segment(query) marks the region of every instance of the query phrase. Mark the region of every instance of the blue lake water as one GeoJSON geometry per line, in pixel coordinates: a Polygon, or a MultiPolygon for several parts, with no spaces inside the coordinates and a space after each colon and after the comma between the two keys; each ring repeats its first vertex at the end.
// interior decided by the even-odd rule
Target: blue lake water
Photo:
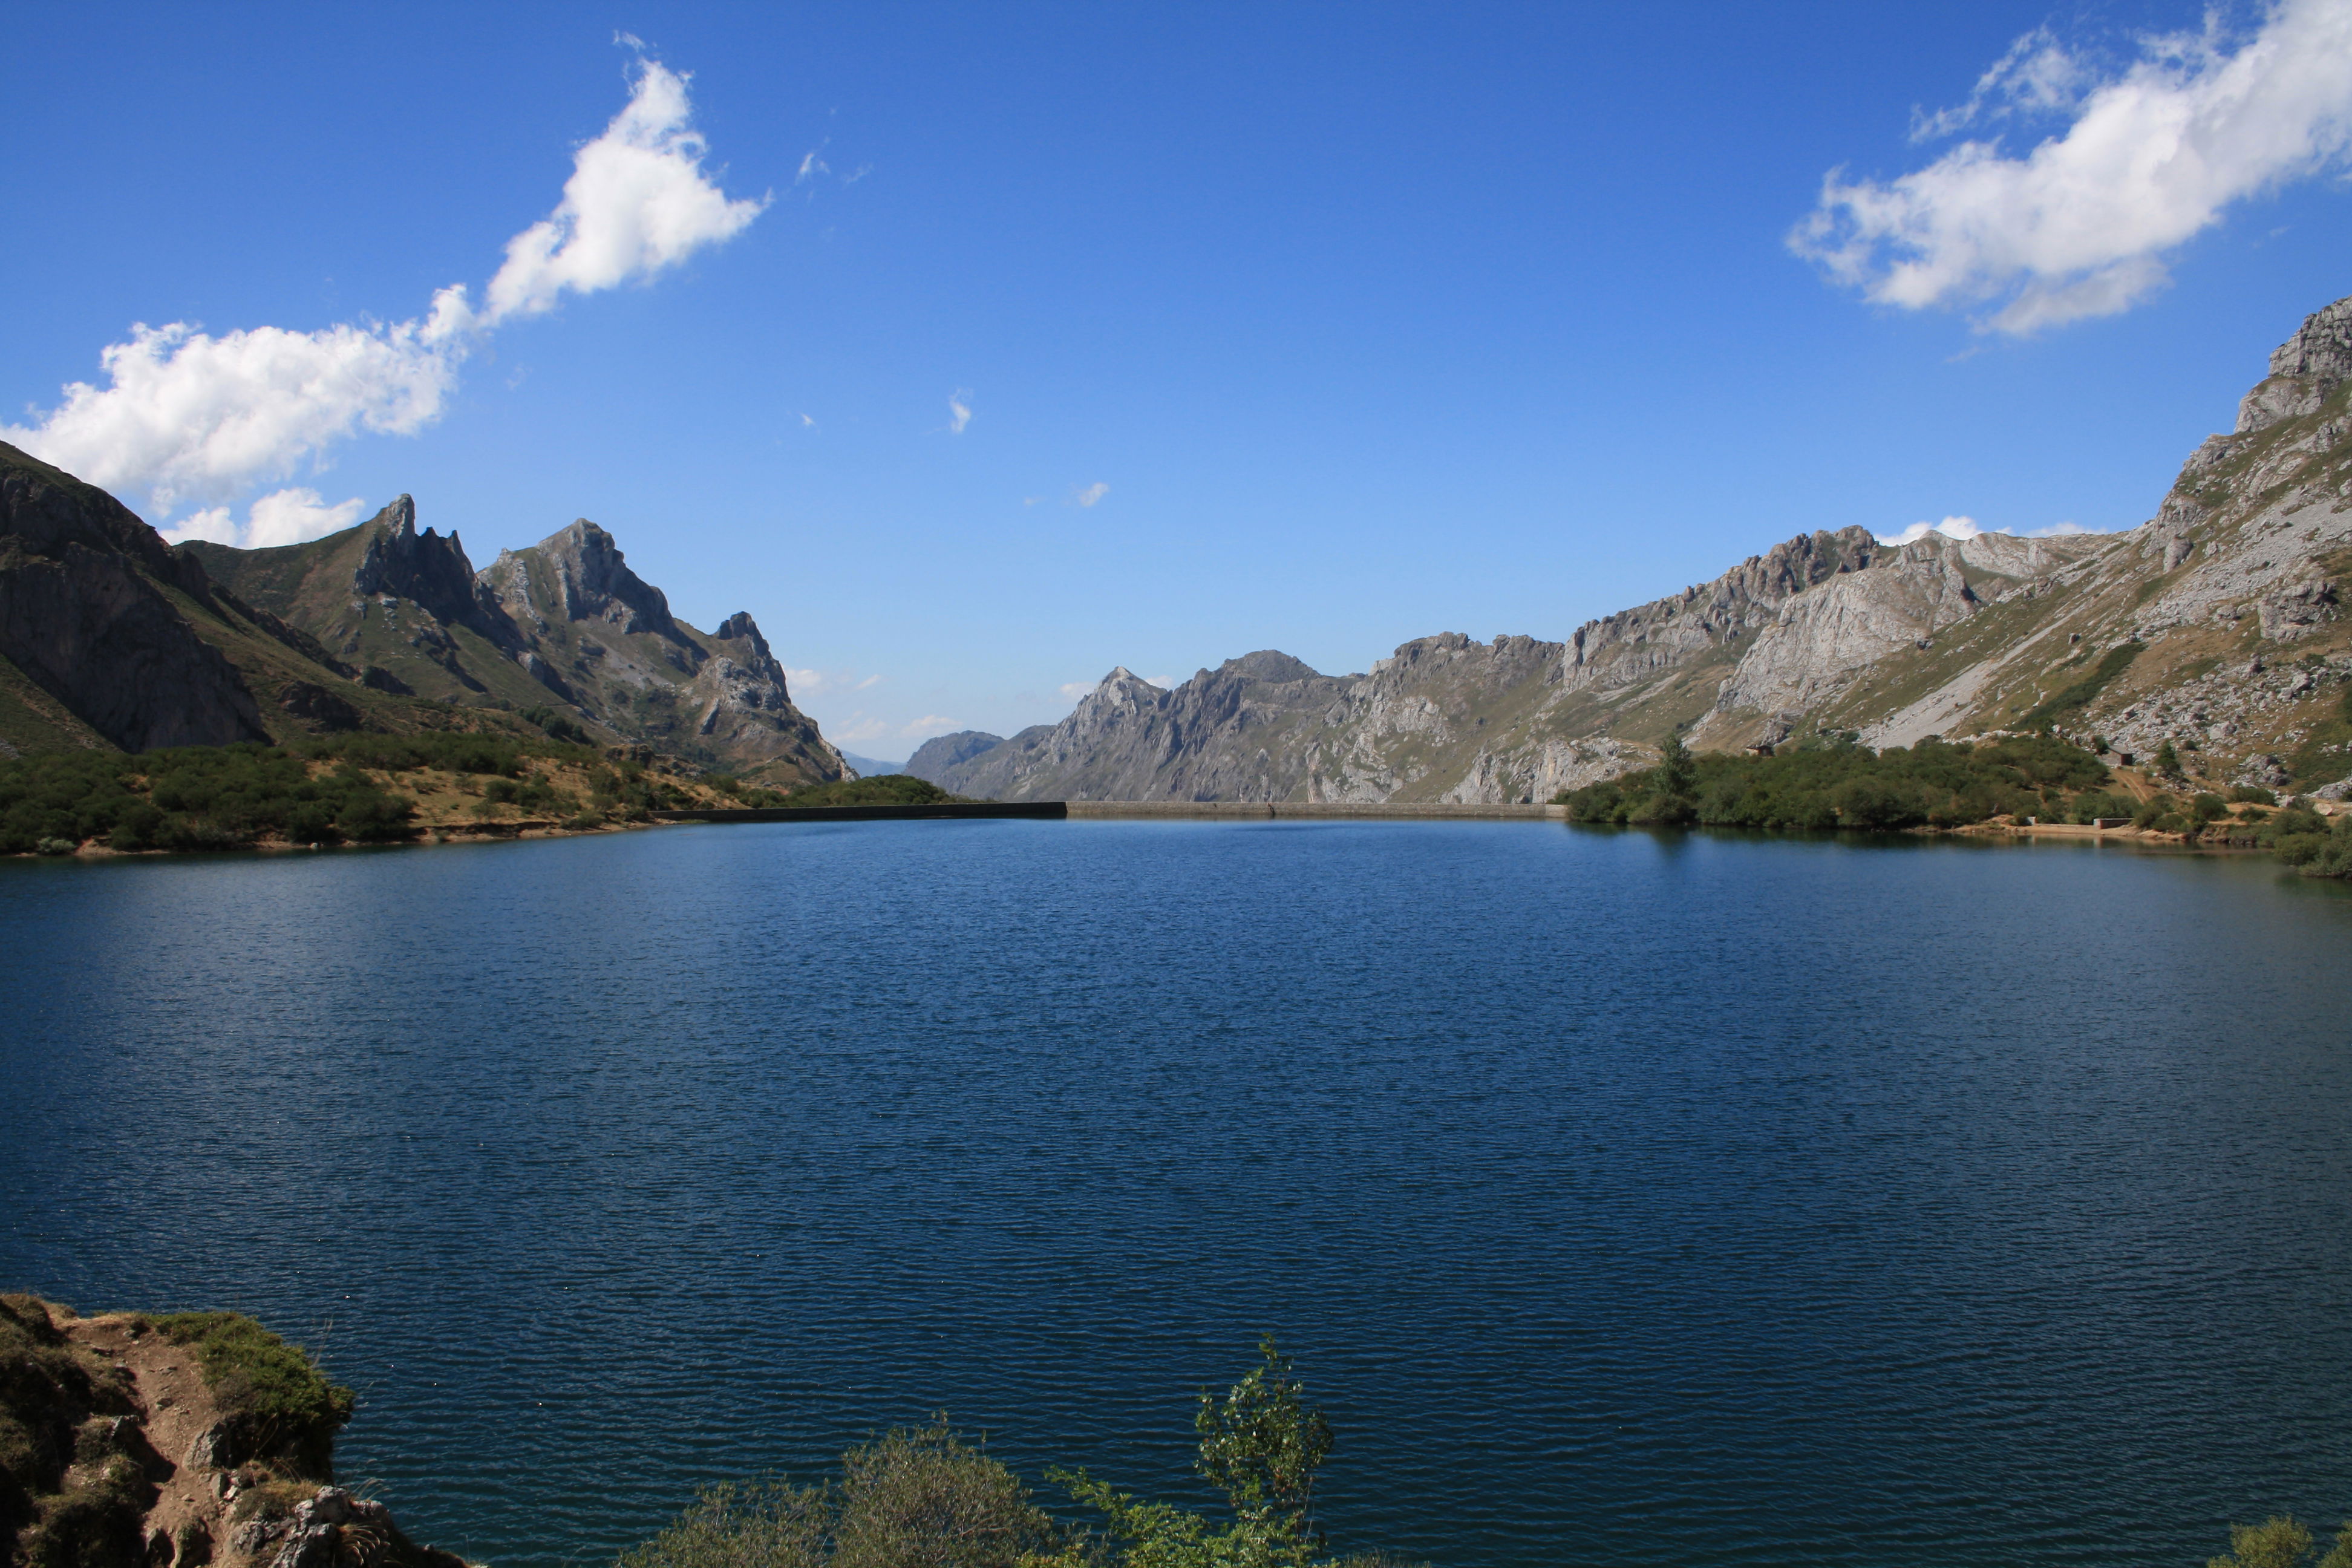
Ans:
{"type": "Polygon", "coordinates": [[[2352,1517],[2352,898],[2259,862],[2084,848],[1658,837],[1530,824],[975,822],[693,828],[523,844],[101,864],[0,863],[0,1281],[82,1307],[240,1307],[307,1344],[363,1397],[339,1458],[418,1535],[502,1567],[606,1562],[715,1479],[815,1469],[868,1430],[943,1408],[1024,1472],[1081,1462],[1129,1489],[1191,1498],[1191,1401],[1246,1370],[1262,1329],[1290,1348],[1339,1432],[1325,1499],[1335,1547],[1388,1546],[1451,1568],[1624,1560],[1721,1564],[2198,1564],[2234,1517],[2352,1517]]]}

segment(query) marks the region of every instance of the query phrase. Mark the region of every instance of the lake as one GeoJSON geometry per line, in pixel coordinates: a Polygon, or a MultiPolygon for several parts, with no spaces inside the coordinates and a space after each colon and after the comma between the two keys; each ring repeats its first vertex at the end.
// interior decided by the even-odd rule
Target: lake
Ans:
{"type": "Polygon", "coordinates": [[[1262,1330],[1289,1349],[1339,1431],[1321,1510],[1336,1548],[1385,1546],[1452,1568],[1623,1559],[1717,1564],[2197,1564],[2226,1544],[2225,1524],[2289,1510],[2328,1528],[2352,1514],[2352,897],[2264,861],[1907,838],[1864,842],[1610,832],[1531,823],[980,821],[693,827],[541,842],[109,863],[0,861],[0,1281],[91,1310],[238,1307],[306,1344],[362,1398],[338,1459],[418,1537],[505,1567],[607,1562],[717,1479],[814,1470],[868,1431],[943,1409],[1024,1473],[1082,1463],[1127,1489],[1191,1499],[1192,1404],[1248,1370],[1262,1330]]]}

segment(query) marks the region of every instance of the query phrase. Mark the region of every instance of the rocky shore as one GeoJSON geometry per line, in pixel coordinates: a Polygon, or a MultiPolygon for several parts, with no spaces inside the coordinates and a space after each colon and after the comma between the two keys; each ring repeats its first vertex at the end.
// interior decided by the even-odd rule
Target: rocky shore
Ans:
{"type": "Polygon", "coordinates": [[[233,1313],[160,1317],[120,1311],[88,1317],[30,1295],[0,1295],[0,1554],[8,1561],[100,1568],[467,1568],[460,1557],[410,1541],[383,1505],[332,1484],[331,1439],[352,1407],[349,1393],[329,1385],[299,1351],[233,1313]]]}

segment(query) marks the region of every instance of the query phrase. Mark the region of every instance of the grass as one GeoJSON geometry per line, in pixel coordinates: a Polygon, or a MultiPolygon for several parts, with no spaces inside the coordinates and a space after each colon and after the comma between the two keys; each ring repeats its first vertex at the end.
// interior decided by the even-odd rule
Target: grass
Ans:
{"type": "Polygon", "coordinates": [[[0,1295],[0,1561],[35,1564],[138,1560],[139,1474],[127,1458],[111,1450],[110,1417],[132,1410],[129,1392],[103,1363],[72,1347],[37,1297],[0,1295]],[[79,1458],[89,1479],[75,1485],[69,1470],[79,1458]],[[123,1552],[130,1555],[89,1556],[89,1551],[123,1552]]]}
{"type": "Polygon", "coordinates": [[[153,1319],[155,1328],[195,1352],[205,1383],[223,1412],[237,1462],[254,1458],[276,1462],[303,1477],[324,1480],[331,1478],[331,1442],[352,1414],[355,1397],[350,1389],[328,1382],[307,1353],[249,1318],[233,1311],[171,1314],[153,1319]]]}
{"type": "Polygon", "coordinates": [[[2107,650],[2088,673],[2052,696],[2021,717],[2020,728],[2043,729],[2085,708],[2138,657],[2146,645],[2129,640],[2107,650]]]}

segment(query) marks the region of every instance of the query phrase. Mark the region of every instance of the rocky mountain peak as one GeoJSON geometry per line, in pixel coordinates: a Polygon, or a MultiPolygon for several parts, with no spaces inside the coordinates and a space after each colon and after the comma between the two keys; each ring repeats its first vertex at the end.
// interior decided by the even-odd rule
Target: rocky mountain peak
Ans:
{"type": "Polygon", "coordinates": [[[1286,683],[1321,679],[1320,674],[1303,661],[1278,650],[1267,649],[1254,652],[1226,662],[1225,671],[1254,679],[1279,683],[1286,683]]]}
{"type": "Polygon", "coordinates": [[[761,660],[770,660],[772,656],[770,648],[749,611],[739,611],[719,624],[713,636],[718,640],[728,641],[748,639],[757,658],[761,660]]]}
{"type": "Polygon", "coordinates": [[[2352,377],[2352,297],[2337,300],[2309,315],[2296,333],[2270,354],[2268,377],[2247,394],[2241,405],[2235,434],[2243,435],[2282,421],[2315,412],[2334,391],[2352,377]]]}
{"type": "Polygon", "coordinates": [[[475,591],[475,573],[455,531],[444,539],[429,528],[420,534],[415,527],[415,507],[411,497],[404,493],[363,526],[367,543],[351,581],[352,593],[363,597],[386,595],[415,601],[444,624],[476,624],[482,619],[475,591]]]}
{"type": "Polygon", "coordinates": [[[534,546],[553,571],[562,617],[574,621],[604,621],[626,634],[648,633],[681,642],[686,640],[677,626],[662,591],[638,578],[627,566],[624,555],[611,534],[590,520],[581,519],[534,546]]]}

